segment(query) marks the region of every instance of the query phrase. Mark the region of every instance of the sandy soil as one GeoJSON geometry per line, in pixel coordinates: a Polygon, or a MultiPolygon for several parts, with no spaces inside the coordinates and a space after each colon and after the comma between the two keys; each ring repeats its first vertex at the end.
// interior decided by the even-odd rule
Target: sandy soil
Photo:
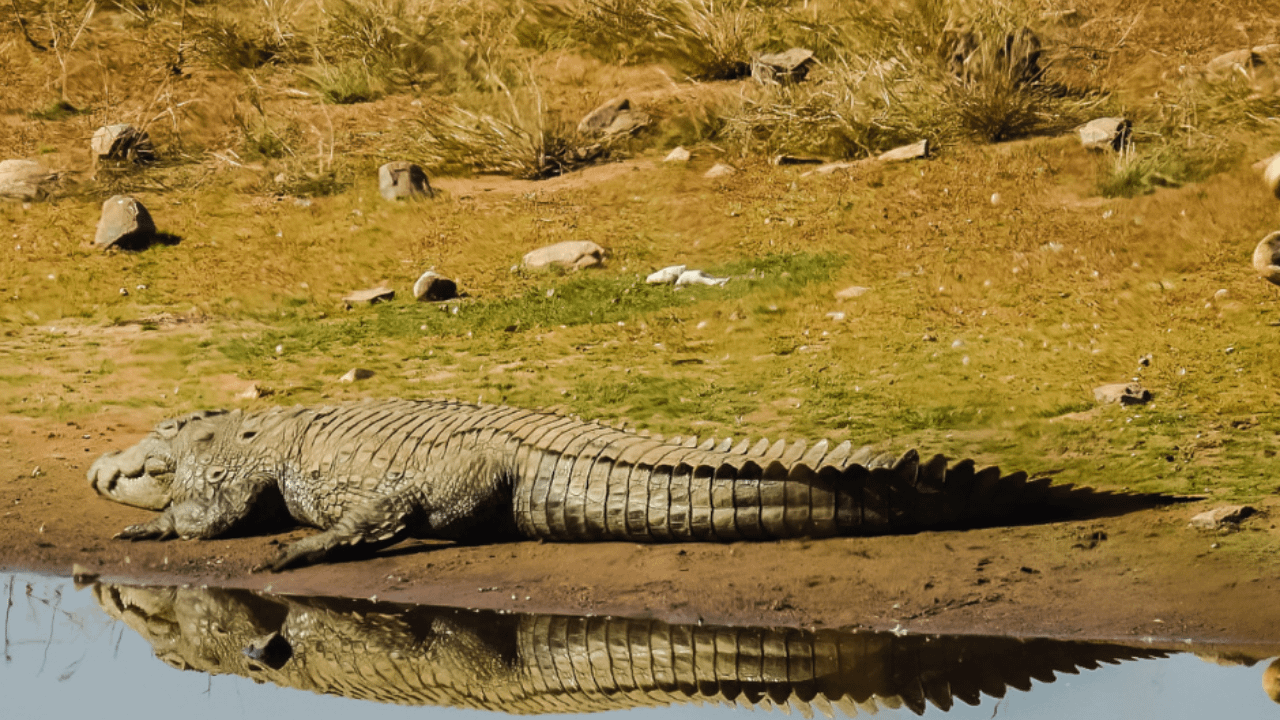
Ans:
{"type": "Polygon", "coordinates": [[[278,546],[312,531],[301,528],[286,535],[200,541],[130,542],[112,540],[112,534],[150,514],[97,498],[84,480],[84,470],[101,452],[135,442],[155,419],[141,409],[67,423],[6,417],[0,423],[0,566],[67,575],[77,563],[106,580],[214,584],[280,592],[372,597],[393,601],[540,612],[649,616],[671,621],[809,627],[813,626],[1130,640],[1149,637],[1166,644],[1190,639],[1217,644],[1280,644],[1280,564],[1262,551],[1278,533],[1265,511],[1237,533],[1220,535],[1188,529],[1187,518],[1215,503],[1202,501],[1098,520],[910,536],[765,543],[641,545],[625,543],[561,545],[530,542],[470,547],[416,543],[399,546],[372,558],[275,574],[252,574],[250,569],[276,552],[278,546]]]}

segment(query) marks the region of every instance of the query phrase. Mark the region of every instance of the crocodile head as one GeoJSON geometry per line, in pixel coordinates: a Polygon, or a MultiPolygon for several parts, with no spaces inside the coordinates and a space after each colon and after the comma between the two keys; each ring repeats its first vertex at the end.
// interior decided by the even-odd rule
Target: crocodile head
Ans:
{"type": "Polygon", "coordinates": [[[221,411],[195,413],[160,423],[139,443],[125,450],[108,452],[98,459],[88,471],[88,481],[98,494],[123,504],[154,510],[162,510],[170,504],[172,485],[180,463],[191,458],[193,446],[211,441],[227,414],[221,411]]]}

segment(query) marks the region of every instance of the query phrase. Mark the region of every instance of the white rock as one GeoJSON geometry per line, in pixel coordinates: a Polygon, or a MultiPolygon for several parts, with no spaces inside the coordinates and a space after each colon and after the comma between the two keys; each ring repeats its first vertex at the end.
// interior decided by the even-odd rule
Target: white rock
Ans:
{"type": "Polygon", "coordinates": [[[378,173],[380,194],[387,200],[395,200],[399,198],[434,197],[434,192],[430,185],[426,173],[419,165],[406,161],[393,161],[380,166],[378,173]]]}
{"type": "Polygon", "coordinates": [[[729,281],[729,277],[719,278],[711,276],[700,270],[686,270],[679,275],[675,282],[676,286],[697,284],[715,286],[723,286],[729,281]]]}
{"type": "Polygon", "coordinates": [[[1280,199],[1280,154],[1276,154],[1267,165],[1264,174],[1264,183],[1274,196],[1280,199]]]}
{"type": "Polygon", "coordinates": [[[100,127],[94,134],[91,140],[91,148],[95,158],[105,160],[128,160],[134,162],[150,162],[155,160],[154,148],[147,132],[125,123],[100,127]]]}
{"type": "Polygon", "coordinates": [[[1227,526],[1236,525],[1251,516],[1256,512],[1255,508],[1245,505],[1225,505],[1197,514],[1191,518],[1189,526],[1197,529],[1214,530],[1227,526]]]}
{"type": "Polygon", "coordinates": [[[929,147],[928,139],[923,139],[908,145],[895,148],[883,153],[876,158],[880,161],[885,162],[904,161],[928,157],[929,147]]]}
{"type": "Polygon", "coordinates": [[[395,292],[392,288],[381,287],[356,291],[351,293],[342,299],[344,305],[348,308],[358,305],[371,305],[392,300],[395,296],[395,292]]]}
{"type": "Polygon", "coordinates": [[[870,288],[859,286],[850,286],[835,293],[835,298],[841,300],[845,300],[857,298],[863,295],[870,290],[870,288]]]}
{"type": "Polygon", "coordinates": [[[1123,405],[1143,404],[1151,400],[1151,392],[1137,383],[1114,383],[1095,388],[1093,392],[1097,402],[1106,404],[1118,402],[1123,405]]]}
{"type": "Polygon", "coordinates": [[[1107,117],[1095,119],[1077,129],[1078,134],[1084,147],[1091,150],[1118,150],[1122,148],[1130,135],[1132,124],[1128,119],[1119,117],[1107,117]]]}
{"type": "Polygon", "coordinates": [[[12,159],[0,162],[0,197],[9,197],[25,200],[36,200],[46,194],[48,185],[56,181],[58,175],[34,160],[12,159]]]}
{"type": "Polygon", "coordinates": [[[453,299],[458,296],[456,281],[444,277],[433,271],[429,270],[422,274],[415,283],[412,291],[416,300],[423,302],[433,302],[453,299]]]}
{"type": "Polygon", "coordinates": [[[844,312],[834,311],[826,313],[826,317],[836,322],[842,322],[846,319],[846,315],[844,312]]]}
{"type": "Polygon", "coordinates": [[[576,270],[601,264],[606,253],[605,249],[591,241],[566,241],[529,252],[523,258],[523,266],[527,269],[536,270],[554,267],[576,270]]]}
{"type": "Polygon", "coordinates": [[[663,162],[670,162],[687,163],[691,158],[691,152],[681,146],[679,146],[674,149],[665,157],[663,162]]]}
{"type": "Polygon", "coordinates": [[[1252,264],[1260,276],[1273,284],[1280,285],[1280,231],[1268,235],[1258,244],[1253,255],[1252,264]]]}
{"type": "Polygon", "coordinates": [[[654,272],[647,276],[645,282],[648,284],[669,284],[676,281],[686,269],[687,265],[674,265],[666,267],[654,272]]]}
{"type": "Polygon", "coordinates": [[[374,376],[374,372],[364,368],[353,368],[343,375],[338,381],[345,383],[353,383],[357,381],[367,379],[374,376]]]}
{"type": "Polygon", "coordinates": [[[711,179],[724,177],[732,175],[737,172],[736,168],[725,163],[717,163],[705,173],[703,177],[711,179]]]}

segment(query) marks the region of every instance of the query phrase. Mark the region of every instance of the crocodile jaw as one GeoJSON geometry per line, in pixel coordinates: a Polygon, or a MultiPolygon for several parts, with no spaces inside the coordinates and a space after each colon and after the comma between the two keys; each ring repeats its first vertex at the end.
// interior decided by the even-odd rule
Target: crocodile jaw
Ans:
{"type": "Polygon", "coordinates": [[[127,450],[106,453],[95,462],[88,471],[88,482],[99,495],[123,504],[154,510],[162,510],[170,504],[171,498],[170,490],[176,465],[168,442],[154,436],[150,436],[127,450]]]}

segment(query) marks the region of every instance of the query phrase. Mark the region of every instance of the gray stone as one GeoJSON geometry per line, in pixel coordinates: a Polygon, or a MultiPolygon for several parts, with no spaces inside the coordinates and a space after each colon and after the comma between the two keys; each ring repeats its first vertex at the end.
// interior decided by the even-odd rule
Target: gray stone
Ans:
{"type": "Polygon", "coordinates": [[[339,382],[348,383],[353,383],[357,381],[368,379],[374,376],[374,372],[364,368],[357,367],[350,370],[339,378],[339,382]]]}
{"type": "Polygon", "coordinates": [[[681,146],[679,146],[674,149],[665,157],[663,162],[672,162],[687,163],[691,158],[691,152],[681,146]]]}
{"type": "Polygon", "coordinates": [[[1193,516],[1190,521],[1190,527],[1207,530],[1229,529],[1239,525],[1239,523],[1256,513],[1256,509],[1246,505],[1223,505],[1193,516]]]}
{"type": "Polygon", "coordinates": [[[395,200],[399,198],[434,197],[434,192],[430,185],[426,173],[419,165],[406,161],[393,161],[380,166],[378,173],[380,194],[387,200],[395,200]]]}
{"type": "Polygon", "coordinates": [[[1117,117],[1107,117],[1093,120],[1082,126],[1077,131],[1084,147],[1090,150],[1120,150],[1128,140],[1131,132],[1132,124],[1128,119],[1117,117]]]}
{"type": "Polygon", "coordinates": [[[803,81],[815,62],[814,52],[801,48],[792,48],[781,53],[763,54],[754,57],[751,64],[751,76],[759,82],[779,84],[791,84],[803,81]]]}
{"type": "Polygon", "coordinates": [[[576,270],[601,264],[606,253],[602,247],[591,241],[567,241],[538,249],[525,254],[522,265],[527,269],[536,270],[556,267],[568,270],[576,270]]]}
{"type": "Polygon", "coordinates": [[[635,133],[649,124],[650,120],[648,115],[632,108],[629,98],[616,98],[605,103],[591,112],[581,120],[578,126],[578,132],[590,136],[612,137],[635,133]]]}
{"type": "Polygon", "coordinates": [[[661,269],[647,276],[645,282],[648,284],[670,284],[675,282],[688,267],[685,265],[673,265],[661,269]]]}
{"type": "Polygon", "coordinates": [[[914,143],[898,147],[883,153],[876,158],[880,161],[885,162],[905,161],[924,158],[928,157],[929,149],[929,144],[927,139],[923,139],[914,143]]]}
{"type": "Polygon", "coordinates": [[[389,288],[380,286],[380,287],[356,291],[349,294],[342,299],[345,306],[349,309],[357,305],[372,305],[381,302],[386,302],[394,299],[395,295],[395,291],[389,288]]]}
{"type": "Polygon", "coordinates": [[[102,212],[95,234],[94,245],[102,250],[119,244],[132,249],[148,244],[155,236],[156,227],[150,214],[142,204],[131,196],[117,195],[105,201],[102,208],[102,212]]]}
{"type": "Polygon", "coordinates": [[[1152,394],[1138,383],[1118,383],[1105,385],[1095,388],[1093,392],[1097,402],[1106,404],[1118,402],[1123,405],[1143,404],[1150,401],[1152,394]]]}
{"type": "Polygon", "coordinates": [[[38,200],[47,195],[49,187],[57,180],[58,175],[34,160],[12,159],[0,162],[0,197],[8,197],[23,200],[38,200]]]}
{"type": "Polygon", "coordinates": [[[725,163],[717,163],[705,173],[703,177],[712,179],[730,176],[737,172],[734,167],[725,163]]]}
{"type": "Polygon", "coordinates": [[[1252,262],[1255,269],[1262,278],[1276,285],[1280,285],[1280,232],[1273,232],[1265,237],[1257,246],[1253,255],[1252,262]]]}
{"type": "Polygon", "coordinates": [[[421,275],[414,284],[412,292],[416,300],[423,302],[433,302],[449,300],[458,297],[457,285],[455,281],[444,277],[433,271],[429,270],[421,275]]]}
{"type": "Polygon", "coordinates": [[[91,146],[95,160],[129,161],[137,163],[147,163],[155,160],[154,148],[148,134],[126,123],[122,123],[100,127],[92,137],[91,146]]]}

